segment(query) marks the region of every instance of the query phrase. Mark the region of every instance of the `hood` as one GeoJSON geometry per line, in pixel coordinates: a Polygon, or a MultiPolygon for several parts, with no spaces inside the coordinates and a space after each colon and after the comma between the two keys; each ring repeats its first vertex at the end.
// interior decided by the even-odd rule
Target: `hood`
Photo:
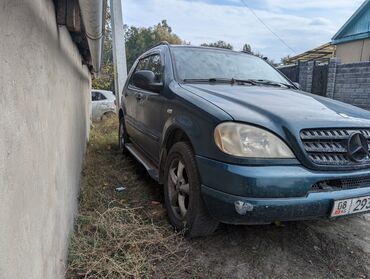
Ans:
{"type": "Polygon", "coordinates": [[[183,88],[207,100],[227,113],[236,121],[248,123],[265,127],[278,132],[287,129],[296,134],[302,129],[307,128],[330,128],[341,127],[345,128],[354,127],[370,127],[370,112],[341,102],[297,90],[283,88],[270,86],[260,86],[217,84],[180,84],[183,88]]]}

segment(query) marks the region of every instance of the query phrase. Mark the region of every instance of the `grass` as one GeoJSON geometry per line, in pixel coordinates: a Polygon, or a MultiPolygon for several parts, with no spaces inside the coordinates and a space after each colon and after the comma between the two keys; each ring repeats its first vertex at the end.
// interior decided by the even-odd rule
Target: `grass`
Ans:
{"type": "Polygon", "coordinates": [[[67,278],[144,278],[151,277],[166,278],[183,277],[187,274],[193,278],[195,267],[188,264],[189,252],[189,247],[181,234],[175,233],[166,220],[164,210],[161,204],[162,196],[160,186],[150,179],[143,168],[134,161],[131,157],[122,155],[118,149],[117,138],[117,128],[118,124],[116,118],[111,118],[95,125],[91,132],[81,183],[81,189],[79,203],[79,212],[75,223],[75,227],[70,246],[67,273],[67,278]],[[115,187],[125,187],[125,191],[117,192],[115,187]]]}

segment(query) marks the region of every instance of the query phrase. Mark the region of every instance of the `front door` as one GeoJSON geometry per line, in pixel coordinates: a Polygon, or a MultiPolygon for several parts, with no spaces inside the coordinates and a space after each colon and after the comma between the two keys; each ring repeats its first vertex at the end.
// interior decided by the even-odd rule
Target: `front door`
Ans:
{"type": "MultiPolygon", "coordinates": [[[[132,74],[128,84],[128,88],[124,91],[125,93],[124,99],[125,105],[125,123],[128,134],[130,135],[130,139],[133,143],[137,143],[137,139],[140,137],[140,133],[138,129],[138,125],[136,119],[136,115],[138,99],[141,89],[137,88],[133,83],[132,78],[132,74]]],[[[146,69],[148,64],[149,58],[140,59],[134,71],[135,72],[146,69]]]]}
{"type": "MultiPolygon", "coordinates": [[[[135,97],[136,103],[135,110],[135,119],[132,119],[131,124],[135,129],[133,141],[151,158],[153,162],[157,163],[159,162],[160,140],[163,127],[163,114],[162,112],[165,99],[161,93],[154,92],[135,87],[131,82],[128,88],[128,92],[132,92],[135,97]]],[[[163,82],[163,61],[159,52],[154,52],[139,61],[137,69],[134,71],[143,70],[148,70],[153,71],[156,77],[156,82],[163,82]]]]}

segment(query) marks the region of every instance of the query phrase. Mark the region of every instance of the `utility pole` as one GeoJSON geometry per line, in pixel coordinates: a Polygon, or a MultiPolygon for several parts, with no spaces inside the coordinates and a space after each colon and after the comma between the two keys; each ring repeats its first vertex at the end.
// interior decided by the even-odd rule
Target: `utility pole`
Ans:
{"type": "Polygon", "coordinates": [[[112,27],[112,33],[113,55],[113,66],[114,78],[117,109],[121,108],[120,107],[121,97],[122,92],[127,76],[127,69],[126,58],[125,45],[123,24],[122,9],[122,5],[121,0],[110,0],[111,21],[112,27]]]}

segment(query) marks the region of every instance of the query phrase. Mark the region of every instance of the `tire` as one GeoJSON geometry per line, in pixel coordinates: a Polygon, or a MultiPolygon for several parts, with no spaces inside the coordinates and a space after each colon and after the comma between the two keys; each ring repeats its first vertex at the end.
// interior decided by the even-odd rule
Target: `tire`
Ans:
{"type": "Polygon", "coordinates": [[[126,150],[125,144],[129,142],[129,140],[126,128],[125,126],[124,117],[120,117],[119,122],[119,129],[118,138],[119,148],[123,154],[126,154],[127,152],[127,148],[126,150]]]}
{"type": "Polygon", "coordinates": [[[182,142],[178,142],[172,146],[168,155],[165,166],[164,186],[165,204],[169,220],[173,227],[179,231],[184,231],[187,237],[193,237],[206,236],[212,234],[217,228],[219,222],[211,217],[206,208],[201,195],[201,185],[196,163],[192,149],[188,143],[182,142]]]}
{"type": "Polygon", "coordinates": [[[105,121],[107,119],[112,118],[117,115],[113,112],[111,111],[104,113],[101,118],[101,121],[105,121]]]}

